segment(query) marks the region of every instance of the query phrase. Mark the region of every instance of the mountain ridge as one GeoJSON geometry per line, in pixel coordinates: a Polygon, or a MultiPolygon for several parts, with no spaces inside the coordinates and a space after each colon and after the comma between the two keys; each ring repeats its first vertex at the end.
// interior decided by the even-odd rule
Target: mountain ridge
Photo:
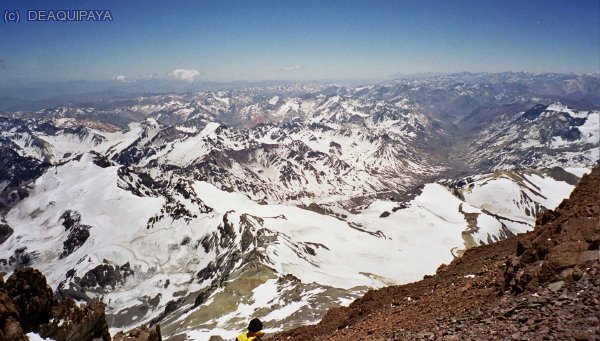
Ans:
{"type": "Polygon", "coordinates": [[[427,276],[421,281],[405,285],[370,291],[347,307],[330,310],[319,324],[295,329],[275,335],[270,339],[281,340],[297,338],[339,340],[346,339],[351,335],[360,339],[396,339],[419,340],[476,338],[489,337],[520,339],[560,338],[595,339],[599,333],[597,317],[600,312],[594,298],[599,292],[600,251],[598,247],[598,237],[600,233],[600,199],[598,189],[600,185],[600,167],[595,167],[591,173],[584,176],[569,198],[564,200],[556,209],[538,215],[535,230],[496,243],[467,250],[464,255],[448,265],[442,265],[434,276],[427,276]],[[570,248],[573,243],[581,243],[581,248],[570,248]]]}
{"type": "MultiPolygon", "coordinates": [[[[598,160],[598,110],[579,110],[554,102],[520,112],[497,116],[467,137],[456,133],[454,125],[431,114],[419,96],[445,92],[449,102],[495,89],[447,78],[422,79],[413,101],[405,94],[418,84],[398,82],[362,87],[281,87],[164,95],[106,102],[93,108],[54,108],[35,113],[15,113],[0,119],[0,141],[7,170],[1,180],[0,269],[8,273],[32,265],[43,271],[57,295],[88,303],[102,297],[112,331],[126,330],[141,323],[160,323],[164,335],[205,339],[211,335],[233,336],[252,315],[264,319],[274,332],[318,321],[330,307],[345,305],[369,289],[418,280],[477,245],[492,244],[533,228],[536,214],[556,207],[598,160]],[[534,149],[544,157],[531,157],[534,149]]],[[[527,104],[534,98],[528,95],[514,101],[527,104]]]]}

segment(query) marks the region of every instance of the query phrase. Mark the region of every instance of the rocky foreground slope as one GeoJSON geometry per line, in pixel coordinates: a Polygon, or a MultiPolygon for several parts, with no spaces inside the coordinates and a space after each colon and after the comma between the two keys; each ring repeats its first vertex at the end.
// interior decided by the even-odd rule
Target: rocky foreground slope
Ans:
{"type": "Polygon", "coordinates": [[[546,212],[538,216],[534,231],[495,243],[467,250],[463,256],[454,260],[449,266],[442,265],[434,276],[429,276],[418,282],[370,291],[349,306],[330,310],[319,324],[297,328],[274,336],[278,340],[293,339],[314,340],[378,339],[428,340],[447,339],[457,340],[490,338],[520,340],[555,339],[600,340],[600,249],[600,168],[596,167],[591,174],[584,176],[570,198],[563,201],[556,210],[546,212]]]}

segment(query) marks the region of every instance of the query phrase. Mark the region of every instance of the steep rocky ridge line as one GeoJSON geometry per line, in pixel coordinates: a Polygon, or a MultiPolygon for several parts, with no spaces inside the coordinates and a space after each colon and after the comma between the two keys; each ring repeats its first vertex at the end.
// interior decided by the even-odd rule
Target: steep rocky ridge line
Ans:
{"type": "Polygon", "coordinates": [[[600,214],[600,167],[595,167],[592,173],[583,177],[569,199],[564,200],[557,209],[540,214],[534,231],[491,244],[467,250],[463,256],[454,260],[450,265],[441,265],[435,276],[428,276],[418,282],[370,291],[347,307],[331,309],[320,323],[291,330],[272,336],[277,340],[297,339],[334,340],[343,339],[374,340],[389,339],[418,340],[448,339],[455,340],[488,338],[522,340],[557,339],[600,340],[600,264],[599,260],[600,214]]]}

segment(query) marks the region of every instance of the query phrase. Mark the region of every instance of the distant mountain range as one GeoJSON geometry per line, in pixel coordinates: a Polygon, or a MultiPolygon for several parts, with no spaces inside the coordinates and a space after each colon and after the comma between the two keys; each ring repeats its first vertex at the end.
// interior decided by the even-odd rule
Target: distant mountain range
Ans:
{"type": "MultiPolygon", "coordinates": [[[[118,98],[166,93],[181,93],[202,91],[225,90],[271,87],[285,87],[295,84],[342,84],[354,87],[362,85],[383,84],[396,81],[408,86],[418,84],[423,87],[422,91],[414,93],[422,95],[425,91],[436,97],[435,85],[448,90],[452,84],[479,84],[491,93],[475,99],[475,103],[480,101],[498,104],[488,96],[506,96],[509,100],[516,95],[534,95],[542,98],[551,97],[556,101],[564,102],[585,100],[593,105],[598,105],[600,97],[599,74],[536,74],[521,72],[507,72],[505,73],[456,73],[452,74],[434,73],[392,75],[386,81],[350,79],[344,80],[326,80],[311,82],[302,82],[281,80],[218,82],[196,80],[191,82],[157,77],[117,80],[93,81],[30,82],[20,80],[0,80],[0,111],[33,111],[55,106],[69,106],[92,101],[102,101],[118,98]]],[[[463,102],[454,103],[460,106],[454,109],[460,113],[466,113],[459,107],[468,103],[463,102]]],[[[444,105],[444,99],[440,98],[440,104],[444,105]]],[[[440,106],[440,110],[451,109],[440,106]]]]}
{"type": "Polygon", "coordinates": [[[101,297],[107,305],[109,327],[123,329],[142,323],[161,323],[163,335],[185,334],[204,339],[213,334],[231,338],[250,316],[261,317],[274,332],[319,320],[328,308],[346,304],[370,288],[416,281],[477,245],[488,244],[531,229],[537,213],[556,207],[573,190],[579,178],[600,161],[600,78],[595,75],[574,75],[506,73],[434,75],[361,86],[326,84],[267,84],[219,90],[178,92],[141,95],[122,95],[73,104],[0,114],[0,271],[10,272],[25,265],[40,268],[57,294],[84,302],[101,297]]]}

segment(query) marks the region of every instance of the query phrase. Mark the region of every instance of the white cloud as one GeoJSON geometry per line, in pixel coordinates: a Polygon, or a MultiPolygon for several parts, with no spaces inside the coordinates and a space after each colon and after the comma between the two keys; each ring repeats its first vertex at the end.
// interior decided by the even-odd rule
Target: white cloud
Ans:
{"type": "Polygon", "coordinates": [[[128,80],[126,76],[124,75],[118,75],[111,77],[111,80],[122,82],[126,82],[128,80]]]}
{"type": "Polygon", "coordinates": [[[287,66],[281,69],[281,71],[286,72],[294,72],[300,70],[302,67],[302,65],[290,65],[292,66],[287,66]]]}
{"type": "Polygon", "coordinates": [[[185,81],[192,82],[196,77],[200,75],[200,71],[193,69],[175,69],[169,72],[168,71],[168,76],[177,79],[185,81]]]}

